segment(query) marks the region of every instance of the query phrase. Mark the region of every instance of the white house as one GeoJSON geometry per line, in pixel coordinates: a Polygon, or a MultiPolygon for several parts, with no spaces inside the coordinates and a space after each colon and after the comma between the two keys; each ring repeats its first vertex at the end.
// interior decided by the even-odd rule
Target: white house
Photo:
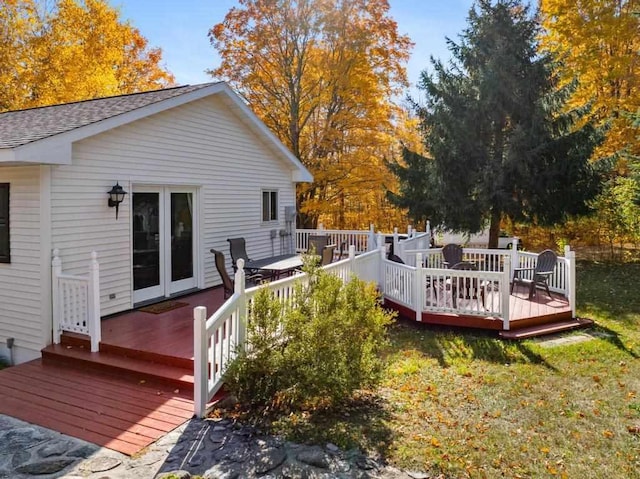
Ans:
{"type": "Polygon", "coordinates": [[[295,183],[312,181],[312,176],[224,82],[179,87],[0,114],[0,355],[7,356],[11,344],[14,360],[19,363],[40,356],[40,349],[52,342],[52,250],[58,250],[65,274],[86,274],[92,252],[96,251],[100,265],[100,315],[104,316],[127,310],[141,303],[220,284],[210,248],[229,253],[227,237],[245,236],[249,252],[256,257],[276,255],[288,248],[295,228],[295,183]],[[117,208],[110,206],[108,191],[119,184],[127,194],[117,208]]]}

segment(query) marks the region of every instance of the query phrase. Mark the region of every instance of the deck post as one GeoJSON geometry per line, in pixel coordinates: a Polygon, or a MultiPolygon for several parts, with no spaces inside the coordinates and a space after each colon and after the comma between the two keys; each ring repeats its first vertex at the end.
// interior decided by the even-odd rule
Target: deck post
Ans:
{"type": "Polygon", "coordinates": [[[98,352],[101,339],[100,297],[99,272],[99,264],[97,260],[97,254],[94,250],[91,254],[91,259],[89,268],[88,297],[88,326],[91,348],[91,352],[98,352]]]}
{"type": "Polygon", "coordinates": [[[386,258],[386,247],[382,233],[378,235],[379,244],[378,248],[379,256],[379,265],[377,275],[378,273],[378,278],[377,282],[379,290],[384,293],[385,275],[385,266],[384,261],[386,258]]]}
{"type": "Polygon", "coordinates": [[[510,330],[510,282],[512,277],[511,268],[511,259],[507,254],[504,258],[503,278],[501,282],[501,288],[500,292],[501,296],[502,308],[503,330],[510,330]]]}
{"type": "Polygon", "coordinates": [[[367,251],[371,251],[376,248],[375,247],[375,228],[373,224],[370,224],[368,236],[367,247],[367,251]]]}
{"type": "Polygon", "coordinates": [[[570,250],[570,246],[566,244],[565,249],[565,255],[567,263],[567,286],[568,290],[567,294],[571,308],[572,314],[572,318],[576,318],[576,300],[575,302],[576,294],[576,255],[575,251],[570,250]]]}
{"type": "Polygon", "coordinates": [[[208,386],[207,341],[206,325],[207,317],[207,309],[203,306],[194,307],[194,413],[196,417],[200,418],[204,417],[207,402],[208,386]]]}
{"type": "Polygon", "coordinates": [[[53,249],[52,268],[52,314],[53,344],[60,344],[61,329],[60,328],[60,299],[59,282],[58,278],[62,271],[62,265],[58,249],[53,249]]]}
{"type": "Polygon", "coordinates": [[[237,333],[237,346],[243,349],[246,336],[247,322],[247,305],[245,289],[245,275],[244,266],[245,262],[242,258],[237,260],[237,268],[234,279],[234,293],[239,295],[237,320],[237,324],[234,325],[237,333]]]}
{"type": "Polygon", "coordinates": [[[400,247],[398,239],[398,228],[394,226],[393,233],[393,248],[392,253],[404,259],[404,251],[400,251],[400,247]]]}
{"type": "MultiPolygon", "coordinates": [[[[520,266],[519,259],[519,252],[517,248],[517,240],[514,240],[512,244],[510,263],[509,274],[509,281],[513,277],[515,268],[517,268],[520,266]]],[[[504,269],[507,269],[506,262],[504,269]]],[[[507,257],[505,257],[505,261],[506,260],[507,257]]]]}
{"type": "Polygon", "coordinates": [[[426,287],[424,283],[423,264],[423,260],[422,253],[416,253],[416,265],[414,282],[415,288],[414,292],[415,302],[414,306],[416,315],[416,321],[422,322],[422,312],[424,301],[423,296],[425,293],[426,287]]]}

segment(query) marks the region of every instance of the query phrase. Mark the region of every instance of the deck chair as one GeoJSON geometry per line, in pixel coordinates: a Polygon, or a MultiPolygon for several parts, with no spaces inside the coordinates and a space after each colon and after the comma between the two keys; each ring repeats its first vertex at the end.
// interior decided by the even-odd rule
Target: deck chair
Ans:
{"type": "Polygon", "coordinates": [[[333,261],[334,253],[336,246],[337,245],[328,245],[323,248],[322,252],[321,261],[321,266],[324,266],[329,264],[333,261]]]}
{"type": "MultiPolygon", "coordinates": [[[[223,283],[224,291],[224,299],[229,298],[234,292],[234,282],[229,275],[226,269],[225,258],[223,253],[214,249],[209,250],[214,254],[216,267],[223,283]]],[[[246,282],[245,286],[251,287],[261,283],[263,279],[262,275],[258,274],[245,275],[246,282]]]]}
{"type": "Polygon", "coordinates": [[[442,254],[444,259],[443,263],[446,268],[450,268],[455,265],[461,263],[463,260],[463,250],[461,246],[457,244],[450,243],[446,245],[442,248],[442,254]]]}
{"type": "Polygon", "coordinates": [[[547,249],[540,253],[537,258],[536,265],[534,268],[515,268],[513,279],[511,285],[511,292],[512,294],[515,284],[521,284],[529,288],[529,301],[535,296],[538,288],[544,288],[551,299],[552,298],[548,284],[549,277],[553,274],[557,263],[557,256],[554,251],[547,249]]]}
{"type": "Polygon", "coordinates": [[[329,236],[325,235],[310,235],[308,239],[308,246],[307,253],[321,255],[324,247],[328,245],[329,236]]]}
{"type": "Polygon", "coordinates": [[[398,256],[394,254],[389,254],[387,259],[390,261],[402,264],[405,264],[403,260],[398,256]]]}
{"type": "Polygon", "coordinates": [[[251,261],[246,251],[246,243],[243,237],[237,238],[228,238],[227,240],[230,246],[230,252],[234,273],[237,269],[237,261],[242,258],[245,262],[251,261]]]}
{"type": "MultiPolygon", "coordinates": [[[[451,288],[452,296],[453,308],[457,308],[457,299],[480,299],[483,309],[485,306],[485,286],[484,282],[479,283],[477,278],[451,278],[450,282],[447,286],[451,288]]],[[[477,269],[475,264],[468,262],[460,262],[455,264],[449,269],[456,270],[476,271],[477,269]]]]}

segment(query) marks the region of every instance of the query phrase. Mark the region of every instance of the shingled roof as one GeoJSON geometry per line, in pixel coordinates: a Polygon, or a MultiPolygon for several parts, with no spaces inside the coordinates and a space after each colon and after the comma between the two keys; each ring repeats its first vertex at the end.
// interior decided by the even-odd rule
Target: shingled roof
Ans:
{"type": "Polygon", "coordinates": [[[197,84],[137,93],[96,99],[30,109],[6,112],[0,114],[0,149],[10,149],[98,122],[162,101],[211,86],[215,83],[197,84]]]}

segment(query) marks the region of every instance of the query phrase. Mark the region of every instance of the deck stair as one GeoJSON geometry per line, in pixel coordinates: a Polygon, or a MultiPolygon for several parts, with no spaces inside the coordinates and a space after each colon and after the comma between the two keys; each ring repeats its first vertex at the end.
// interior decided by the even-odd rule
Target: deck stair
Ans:
{"type": "Polygon", "coordinates": [[[81,335],[64,333],[61,338],[61,343],[49,345],[42,350],[42,359],[44,364],[60,363],[84,370],[95,370],[120,375],[124,374],[141,382],[157,382],[180,389],[181,392],[193,393],[194,380],[193,375],[193,361],[157,354],[152,354],[125,348],[120,348],[101,344],[99,352],[91,353],[89,340],[81,335]]]}
{"type": "Polygon", "coordinates": [[[506,339],[520,340],[540,336],[554,334],[592,326],[594,324],[593,320],[584,318],[576,318],[565,321],[550,322],[542,324],[538,324],[523,328],[499,332],[499,336],[506,339]]]}

